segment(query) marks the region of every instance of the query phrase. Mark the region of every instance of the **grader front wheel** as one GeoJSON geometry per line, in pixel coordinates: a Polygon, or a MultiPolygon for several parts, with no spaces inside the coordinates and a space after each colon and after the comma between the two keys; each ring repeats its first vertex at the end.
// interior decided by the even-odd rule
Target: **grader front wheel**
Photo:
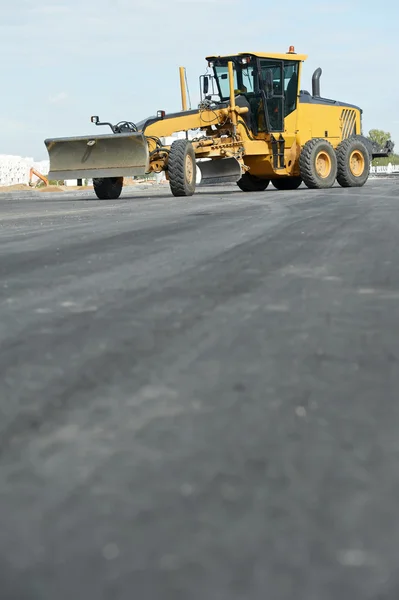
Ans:
{"type": "Polygon", "coordinates": [[[196,171],[195,152],[191,143],[187,140],[176,140],[171,146],[168,161],[168,172],[170,187],[173,195],[177,197],[186,196],[190,196],[194,194],[196,186],[196,171]]]}
{"type": "Polygon", "coordinates": [[[96,196],[101,200],[115,200],[119,198],[121,194],[123,186],[123,177],[116,177],[112,178],[93,178],[93,185],[96,196]]]}

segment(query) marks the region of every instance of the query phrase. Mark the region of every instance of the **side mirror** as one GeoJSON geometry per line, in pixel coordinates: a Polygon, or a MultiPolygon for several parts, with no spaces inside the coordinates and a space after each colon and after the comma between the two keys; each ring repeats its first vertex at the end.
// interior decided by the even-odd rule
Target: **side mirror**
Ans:
{"type": "Polygon", "coordinates": [[[95,124],[97,124],[99,121],[99,117],[97,116],[92,116],[91,118],[91,122],[95,124]]]}
{"type": "Polygon", "coordinates": [[[208,76],[204,76],[203,83],[203,94],[206,96],[208,94],[209,88],[209,78],[208,76]]]}

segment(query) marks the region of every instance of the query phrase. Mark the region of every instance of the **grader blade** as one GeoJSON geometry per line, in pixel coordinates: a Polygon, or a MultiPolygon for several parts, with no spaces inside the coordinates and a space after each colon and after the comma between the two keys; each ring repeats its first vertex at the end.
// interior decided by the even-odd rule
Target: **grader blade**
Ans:
{"type": "Polygon", "coordinates": [[[146,138],[142,133],[134,132],[126,133],[64,138],[46,139],[45,144],[49,155],[50,165],[49,179],[67,179],[100,178],[144,175],[149,169],[149,152],[146,138]]]}
{"type": "Polygon", "coordinates": [[[214,159],[203,161],[197,161],[197,165],[201,172],[201,180],[200,185],[216,184],[230,182],[235,182],[241,178],[241,167],[239,162],[234,158],[226,158],[224,159],[214,159]]]}

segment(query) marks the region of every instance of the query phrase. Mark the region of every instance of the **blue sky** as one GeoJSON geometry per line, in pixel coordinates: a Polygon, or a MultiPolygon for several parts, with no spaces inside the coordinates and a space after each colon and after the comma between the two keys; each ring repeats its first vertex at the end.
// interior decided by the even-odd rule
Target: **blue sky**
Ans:
{"type": "Polygon", "coordinates": [[[322,66],[321,95],[357,104],[364,109],[363,123],[365,132],[374,127],[390,131],[399,150],[399,80],[395,75],[397,64],[396,36],[399,19],[399,4],[393,0],[378,3],[370,0],[330,3],[308,0],[306,4],[290,0],[283,3],[263,0],[97,0],[1,0],[0,40],[2,92],[0,119],[0,153],[33,156],[37,161],[47,157],[43,141],[46,137],[81,135],[94,131],[89,116],[98,113],[103,120],[119,121],[124,119],[138,121],[160,109],[179,110],[180,102],[178,66],[186,66],[192,104],[198,103],[198,76],[206,70],[205,55],[246,51],[285,52],[290,44],[309,57],[304,66],[303,89],[311,89],[311,76],[315,68],[322,66]]]}

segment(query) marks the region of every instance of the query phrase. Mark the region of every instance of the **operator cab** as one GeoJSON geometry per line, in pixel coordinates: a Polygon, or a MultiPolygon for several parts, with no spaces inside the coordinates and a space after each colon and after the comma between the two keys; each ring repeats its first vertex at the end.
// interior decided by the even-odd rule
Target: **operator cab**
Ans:
{"type": "Polygon", "coordinates": [[[289,53],[281,55],[277,54],[269,55],[242,54],[220,57],[207,57],[208,65],[212,70],[212,74],[203,76],[203,85],[202,90],[208,101],[214,97],[218,98],[217,103],[225,103],[229,101],[229,95],[228,61],[232,61],[233,65],[235,98],[237,106],[247,106],[250,111],[242,116],[248,129],[255,135],[266,133],[273,133],[284,132],[284,119],[296,109],[298,99],[299,63],[307,57],[296,55],[292,46],[289,53]],[[211,94],[207,95],[211,86],[211,94]]]}

